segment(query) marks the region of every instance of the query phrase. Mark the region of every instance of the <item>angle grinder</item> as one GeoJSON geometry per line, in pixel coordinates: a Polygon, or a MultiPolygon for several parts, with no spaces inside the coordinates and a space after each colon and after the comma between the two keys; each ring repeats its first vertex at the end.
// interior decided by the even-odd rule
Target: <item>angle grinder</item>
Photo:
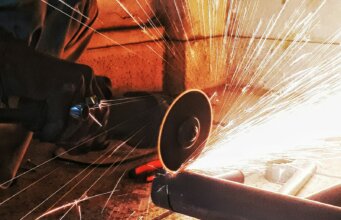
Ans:
{"type": "Polygon", "coordinates": [[[182,93],[174,99],[164,116],[160,128],[157,145],[159,158],[166,171],[171,172],[176,172],[184,168],[187,163],[199,156],[209,137],[212,125],[212,108],[209,99],[205,93],[200,90],[192,90],[188,90],[182,93]]]}
{"type": "MultiPolygon", "coordinates": [[[[23,100],[25,108],[21,108],[19,103],[19,108],[0,108],[0,123],[23,123],[29,125],[29,127],[33,127],[37,129],[43,125],[46,114],[46,103],[42,101],[34,101],[25,99],[23,100]]],[[[69,110],[69,115],[73,118],[80,120],[84,120],[88,118],[90,113],[90,109],[98,107],[100,105],[100,101],[96,96],[86,97],[84,102],[71,106],[69,110]]]]}
{"type": "MultiPolygon", "coordinates": [[[[195,159],[200,153],[204,147],[210,134],[212,123],[212,110],[210,101],[206,94],[202,91],[193,89],[185,91],[176,97],[172,102],[166,112],[161,123],[158,136],[157,147],[160,161],[167,171],[175,172],[192,159],[195,159]]],[[[0,109],[0,123],[15,123],[40,124],[36,122],[43,121],[46,110],[45,103],[33,102],[25,105],[28,108],[22,109],[0,109]]],[[[70,107],[69,115],[76,119],[83,120],[89,117],[90,108],[96,108],[102,102],[95,97],[87,97],[85,102],[70,107]]]]}

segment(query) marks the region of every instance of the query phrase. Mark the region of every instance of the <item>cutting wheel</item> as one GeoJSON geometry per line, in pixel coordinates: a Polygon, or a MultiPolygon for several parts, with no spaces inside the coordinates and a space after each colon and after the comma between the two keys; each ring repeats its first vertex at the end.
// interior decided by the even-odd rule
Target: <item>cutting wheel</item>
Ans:
{"type": "Polygon", "coordinates": [[[158,140],[158,151],[159,157],[166,170],[173,172],[175,172],[183,168],[188,161],[196,158],[205,146],[211,130],[212,122],[212,110],[209,98],[207,97],[205,93],[199,90],[188,90],[179,95],[173,102],[168,109],[163,119],[160,129],[158,140]]]}

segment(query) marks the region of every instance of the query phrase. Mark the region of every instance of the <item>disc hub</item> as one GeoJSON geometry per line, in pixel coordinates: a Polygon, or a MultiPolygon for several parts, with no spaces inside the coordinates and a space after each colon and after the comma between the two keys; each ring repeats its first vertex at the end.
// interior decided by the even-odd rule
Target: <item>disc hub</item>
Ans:
{"type": "Polygon", "coordinates": [[[199,136],[200,132],[200,123],[197,117],[190,117],[181,124],[178,130],[178,139],[179,145],[183,148],[188,149],[192,147],[196,142],[199,136]]]}

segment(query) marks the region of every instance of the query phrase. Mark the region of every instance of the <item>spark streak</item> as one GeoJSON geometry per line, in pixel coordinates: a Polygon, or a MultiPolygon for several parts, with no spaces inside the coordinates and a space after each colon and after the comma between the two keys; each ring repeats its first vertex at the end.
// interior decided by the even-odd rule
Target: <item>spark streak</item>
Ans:
{"type": "MultiPolygon", "coordinates": [[[[256,26],[251,22],[263,6],[262,1],[204,0],[191,2],[190,0],[181,1],[173,0],[178,22],[172,22],[168,25],[178,32],[183,32],[185,44],[189,46],[191,56],[199,71],[201,66],[195,59],[197,52],[191,41],[196,41],[200,38],[207,38],[208,46],[201,51],[210,57],[206,60],[209,67],[209,74],[218,79],[221,72],[226,78],[226,84],[220,98],[222,107],[218,114],[220,118],[220,126],[214,131],[204,154],[186,168],[200,172],[211,170],[219,174],[231,169],[260,170],[264,168],[265,161],[280,157],[295,159],[309,159],[319,161],[338,157],[340,150],[340,143],[331,143],[328,138],[341,136],[341,103],[341,55],[335,46],[341,34],[341,28],[311,50],[312,44],[308,31],[318,25],[320,11],[325,7],[327,1],[322,1],[311,13],[306,10],[306,0],[300,1],[288,16],[285,12],[293,1],[287,0],[279,10],[268,18],[256,19],[256,26]],[[249,103],[249,97],[254,96],[258,88],[267,85],[267,91],[258,97],[256,104],[249,103]],[[216,44],[214,35],[220,24],[221,16],[226,16],[222,35],[216,44]],[[225,112],[224,110],[233,100],[240,87],[241,92],[234,102],[234,107],[225,112]],[[189,16],[199,9],[200,25],[189,16]],[[219,6],[225,8],[228,15],[218,13],[219,6]],[[277,26],[282,24],[284,15],[286,20],[282,30],[277,30],[277,26]],[[247,31],[252,29],[252,33],[247,36],[247,31]],[[193,10],[189,5],[196,5],[193,10]],[[195,35],[199,28],[199,36],[195,35]]],[[[88,197],[87,193],[111,169],[109,168],[87,188],[80,198],[56,208],[50,209],[38,218],[45,217],[55,212],[68,209],[62,218],[74,207],[78,208],[81,219],[80,203],[94,197],[88,197]]],[[[177,46],[166,31],[161,40],[153,40],[160,47],[164,44],[166,49],[173,54],[177,60],[191,61],[178,50],[177,46]]],[[[135,55],[137,54],[104,34],[97,31],[45,1],[41,1],[114,43],[119,45],[135,55]]],[[[115,0],[147,36],[154,38],[144,25],[128,9],[121,1],[115,0]]],[[[106,107],[139,101],[144,97],[102,101],[100,107],[106,107]]],[[[102,211],[103,212],[121,180],[123,174],[116,183],[114,189],[107,193],[108,197],[102,211]]],[[[165,15],[171,21],[171,16],[167,10],[166,1],[159,1],[165,15]]],[[[35,184],[34,183],[0,203],[1,205],[35,184]]],[[[76,188],[84,178],[58,199],[58,203],[67,194],[76,188]]],[[[152,47],[146,46],[169,65],[163,54],[158,54],[152,47]]],[[[161,20],[146,1],[160,26],[161,20]]],[[[52,158],[29,171],[36,169],[56,158],[52,158]]],[[[147,22],[156,30],[157,25],[151,20],[147,22]]],[[[28,215],[46,201],[46,199],[24,216],[28,215]]],[[[92,137],[82,142],[82,144],[97,138],[92,137]]],[[[147,16],[140,2],[135,1],[147,16]]],[[[120,125],[116,125],[103,133],[106,133],[120,125]]],[[[80,13],[78,9],[72,8],[76,13],[80,13]]],[[[90,169],[86,167],[81,173],[90,169]]],[[[93,168],[86,176],[92,174],[93,168]]],[[[60,188],[50,196],[59,192],[60,188]]],[[[15,178],[25,175],[28,171],[15,178]]],[[[62,186],[70,184],[71,180],[62,186]]],[[[146,214],[149,210],[149,200],[146,214]]],[[[69,149],[77,148],[80,144],[69,149]]],[[[335,175],[336,180],[341,177],[335,175]]],[[[62,4],[66,1],[59,0],[62,4]]]]}

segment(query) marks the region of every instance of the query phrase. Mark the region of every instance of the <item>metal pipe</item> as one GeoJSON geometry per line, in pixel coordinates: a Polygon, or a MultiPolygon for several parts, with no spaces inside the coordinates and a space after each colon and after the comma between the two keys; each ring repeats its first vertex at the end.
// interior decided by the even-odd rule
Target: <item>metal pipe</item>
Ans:
{"type": "Polygon", "coordinates": [[[244,183],[245,179],[244,173],[242,171],[238,170],[231,170],[233,171],[229,171],[229,172],[214,176],[216,178],[220,179],[227,180],[240,183],[244,183]]]}
{"type": "Polygon", "coordinates": [[[323,190],[317,193],[315,193],[305,198],[308,199],[320,202],[325,203],[336,206],[341,206],[341,184],[339,184],[334,186],[323,190]]]}
{"type": "Polygon", "coordinates": [[[283,185],[279,191],[279,193],[289,195],[296,195],[312,177],[316,171],[317,167],[314,163],[306,163],[308,164],[304,164],[304,166],[297,169],[297,170],[289,180],[283,185]]]}
{"type": "Polygon", "coordinates": [[[316,220],[326,219],[331,220],[337,220],[341,219],[341,208],[304,199],[271,192],[233,182],[188,172],[181,173],[161,175],[154,179],[152,190],[152,200],[158,206],[177,212],[201,219],[218,219],[239,220],[243,219],[264,220],[301,220],[303,219],[316,220]]]}

